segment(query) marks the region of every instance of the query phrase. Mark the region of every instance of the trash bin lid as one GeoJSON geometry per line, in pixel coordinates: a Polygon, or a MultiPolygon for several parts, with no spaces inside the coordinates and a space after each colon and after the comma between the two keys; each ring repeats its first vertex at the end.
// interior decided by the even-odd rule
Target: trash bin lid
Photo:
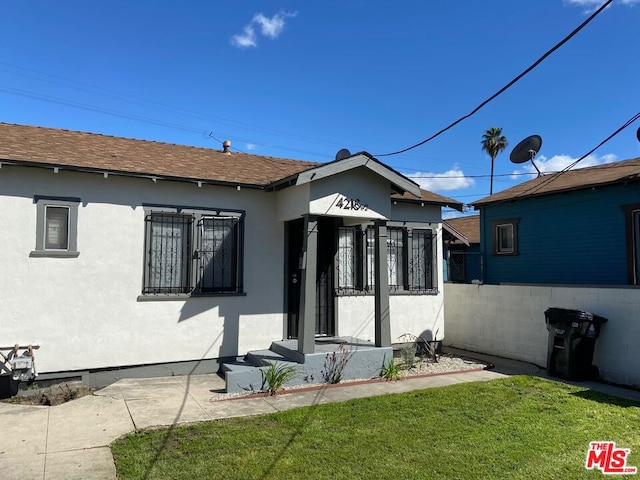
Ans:
{"type": "Polygon", "coordinates": [[[606,323],[608,319],[591,313],[587,311],[551,307],[545,311],[545,319],[547,323],[558,323],[581,322],[606,323]]]}
{"type": "Polygon", "coordinates": [[[592,322],[595,323],[599,324],[608,322],[608,319],[604,317],[596,315],[593,315],[593,317],[592,322]]]}

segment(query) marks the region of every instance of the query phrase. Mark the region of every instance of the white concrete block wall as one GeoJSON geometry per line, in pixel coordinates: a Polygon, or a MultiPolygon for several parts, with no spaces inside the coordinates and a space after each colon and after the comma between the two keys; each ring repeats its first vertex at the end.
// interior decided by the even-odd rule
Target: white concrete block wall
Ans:
{"type": "Polygon", "coordinates": [[[640,386],[640,289],[632,288],[524,286],[444,284],[446,337],[443,344],[470,350],[529,362],[546,367],[548,338],[544,314],[545,310],[550,307],[584,310],[608,318],[609,322],[603,326],[595,347],[594,364],[598,366],[603,379],[620,384],[640,386]]]}

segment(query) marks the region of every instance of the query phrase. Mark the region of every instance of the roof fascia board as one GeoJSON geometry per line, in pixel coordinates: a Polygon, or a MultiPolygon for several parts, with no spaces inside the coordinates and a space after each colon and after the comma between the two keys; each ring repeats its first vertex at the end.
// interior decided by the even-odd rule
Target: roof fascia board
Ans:
{"type": "Polygon", "coordinates": [[[2,159],[0,162],[5,165],[33,168],[52,169],[94,174],[119,176],[124,177],[161,180],[164,181],[175,181],[214,186],[219,186],[248,188],[264,190],[264,186],[257,184],[250,184],[239,182],[229,182],[195,178],[169,176],[147,173],[137,173],[115,170],[73,166],[14,160],[8,160],[2,159]]]}
{"type": "Polygon", "coordinates": [[[420,190],[419,186],[410,180],[381,163],[363,154],[358,154],[351,157],[336,161],[304,171],[299,174],[295,185],[300,185],[331,176],[360,167],[364,167],[368,168],[382,177],[390,181],[392,185],[400,189],[404,192],[408,192],[420,198],[420,190]]]}
{"type": "MultiPolygon", "coordinates": [[[[491,200],[491,197],[486,197],[470,204],[471,206],[479,208],[498,203],[513,202],[523,199],[527,199],[571,192],[575,191],[586,190],[603,187],[637,182],[639,178],[634,175],[628,175],[628,176],[606,181],[596,182],[564,187],[552,190],[547,190],[540,192],[535,192],[527,194],[517,194],[507,197],[499,198],[495,200],[491,200]]],[[[494,195],[497,196],[501,194],[501,192],[494,195]]]]}
{"type": "Polygon", "coordinates": [[[428,200],[420,198],[416,199],[394,197],[393,196],[392,200],[397,203],[402,203],[424,205],[430,205],[442,207],[442,206],[452,208],[463,213],[464,209],[464,204],[457,202],[448,202],[444,201],[428,200]]]}
{"type": "Polygon", "coordinates": [[[468,238],[454,227],[452,225],[445,221],[443,221],[443,229],[465,244],[466,246],[470,246],[470,244],[468,238]]]}

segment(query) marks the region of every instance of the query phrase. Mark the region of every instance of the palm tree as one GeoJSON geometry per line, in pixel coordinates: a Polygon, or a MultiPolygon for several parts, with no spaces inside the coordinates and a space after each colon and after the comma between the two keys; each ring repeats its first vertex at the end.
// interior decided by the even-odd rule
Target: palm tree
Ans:
{"type": "Polygon", "coordinates": [[[486,152],[491,158],[490,196],[493,192],[494,163],[496,156],[507,147],[508,143],[507,138],[502,135],[502,128],[496,127],[492,127],[483,134],[482,147],[482,151],[486,152]]]}

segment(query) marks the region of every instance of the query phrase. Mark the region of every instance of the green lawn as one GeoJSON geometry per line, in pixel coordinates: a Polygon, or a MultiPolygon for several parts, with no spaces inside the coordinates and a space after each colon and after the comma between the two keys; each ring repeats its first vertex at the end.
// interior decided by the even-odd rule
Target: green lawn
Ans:
{"type": "Polygon", "coordinates": [[[533,377],[520,376],[487,382],[479,382],[302,408],[259,417],[226,420],[130,434],[112,444],[119,479],[161,478],[174,479],[497,479],[547,479],[604,478],[600,471],[586,471],[584,465],[589,442],[596,440],[613,440],[620,447],[632,449],[626,465],[640,467],[640,405],[580,388],[533,377]]]}

